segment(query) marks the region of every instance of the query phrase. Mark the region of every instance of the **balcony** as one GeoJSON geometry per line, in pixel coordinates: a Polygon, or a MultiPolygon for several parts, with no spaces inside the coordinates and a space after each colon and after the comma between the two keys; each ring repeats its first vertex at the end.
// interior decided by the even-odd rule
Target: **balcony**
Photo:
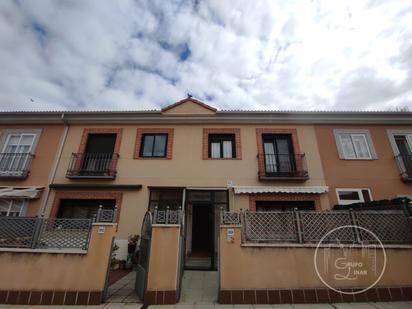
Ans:
{"type": "Polygon", "coordinates": [[[72,155],[68,169],[66,175],[67,178],[86,178],[109,179],[115,179],[117,171],[116,170],[117,161],[119,156],[117,153],[72,153],[72,155]]]}
{"type": "Polygon", "coordinates": [[[27,178],[32,159],[34,155],[30,153],[0,153],[0,177],[5,178],[27,178]]]}
{"type": "Polygon", "coordinates": [[[412,155],[406,155],[400,154],[396,156],[395,155],[395,160],[396,160],[400,170],[400,174],[403,181],[412,182],[412,155]]]}
{"type": "Polygon", "coordinates": [[[309,177],[307,169],[306,162],[305,154],[258,154],[259,164],[259,180],[299,180],[303,181],[308,179],[309,177]]]}

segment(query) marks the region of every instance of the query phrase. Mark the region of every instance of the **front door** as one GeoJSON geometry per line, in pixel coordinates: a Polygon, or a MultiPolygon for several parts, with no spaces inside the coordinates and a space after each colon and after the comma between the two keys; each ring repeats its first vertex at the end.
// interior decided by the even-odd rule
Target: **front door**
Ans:
{"type": "Polygon", "coordinates": [[[211,204],[193,204],[192,245],[192,257],[208,258],[212,258],[213,248],[213,228],[214,224],[213,219],[213,208],[211,204]]]}

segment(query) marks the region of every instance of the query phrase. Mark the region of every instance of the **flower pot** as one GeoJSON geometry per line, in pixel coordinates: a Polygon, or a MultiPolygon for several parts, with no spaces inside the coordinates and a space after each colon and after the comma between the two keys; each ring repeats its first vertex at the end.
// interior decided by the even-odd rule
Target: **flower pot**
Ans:
{"type": "Polygon", "coordinates": [[[136,249],[136,245],[137,247],[136,243],[129,243],[128,246],[128,253],[134,253],[136,249]]]}

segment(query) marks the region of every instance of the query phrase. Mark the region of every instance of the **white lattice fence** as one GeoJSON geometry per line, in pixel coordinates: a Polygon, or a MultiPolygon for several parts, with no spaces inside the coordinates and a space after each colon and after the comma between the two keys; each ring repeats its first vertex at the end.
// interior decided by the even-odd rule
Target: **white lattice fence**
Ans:
{"type": "Polygon", "coordinates": [[[298,240],[297,228],[295,220],[295,216],[293,212],[283,212],[244,212],[244,233],[246,241],[255,242],[297,242],[298,240]]]}
{"type": "Polygon", "coordinates": [[[320,212],[312,211],[299,211],[300,218],[300,222],[302,229],[302,241],[310,243],[322,241],[320,240],[331,231],[334,231],[324,238],[324,242],[335,243],[343,242],[346,243],[352,243],[356,241],[356,235],[352,228],[347,228],[335,230],[337,227],[352,225],[350,213],[346,211],[320,212]]]}
{"type": "Polygon", "coordinates": [[[325,212],[313,211],[305,211],[241,212],[222,212],[221,217],[221,224],[229,224],[242,225],[242,239],[244,242],[261,243],[317,243],[323,239],[323,243],[366,243],[377,242],[375,238],[368,232],[355,227],[362,227],[374,233],[380,240],[383,244],[412,244],[412,228],[410,220],[404,211],[398,210],[390,211],[329,211],[325,212]]]}

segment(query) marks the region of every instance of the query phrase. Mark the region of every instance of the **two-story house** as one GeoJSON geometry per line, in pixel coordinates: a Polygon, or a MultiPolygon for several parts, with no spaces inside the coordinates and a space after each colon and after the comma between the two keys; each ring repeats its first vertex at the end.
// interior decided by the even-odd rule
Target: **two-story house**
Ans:
{"type": "Polygon", "coordinates": [[[218,247],[217,242],[220,210],[289,210],[293,209],[320,210],[332,209],[332,205],[412,195],[411,178],[411,113],[387,113],[220,111],[190,97],[157,111],[126,112],[2,113],[3,124],[0,175],[14,178],[2,178],[3,194],[1,209],[3,215],[34,215],[42,213],[43,203],[47,217],[92,218],[100,207],[104,209],[118,209],[118,227],[116,242],[119,246],[118,257],[125,258],[127,251],[127,240],[130,235],[139,234],[144,215],[147,210],[183,207],[186,215],[186,267],[191,268],[216,268],[218,247]],[[41,199],[37,198],[41,189],[45,191],[41,199]],[[28,166],[31,172],[26,179],[28,166]]]}
{"type": "Polygon", "coordinates": [[[119,211],[118,220],[119,224],[116,242],[120,247],[118,256],[125,257],[128,235],[139,234],[144,213],[148,210],[184,207],[186,211],[186,267],[216,268],[218,223],[220,209],[243,209],[258,210],[281,209],[328,209],[329,204],[314,124],[291,122],[289,117],[283,113],[241,112],[223,112],[191,98],[187,98],[159,111],[125,112],[75,112],[65,113],[65,120],[70,126],[55,175],[50,186],[52,190],[48,202],[48,215],[52,217],[92,217],[100,206],[107,210],[117,206],[119,211]]]}

